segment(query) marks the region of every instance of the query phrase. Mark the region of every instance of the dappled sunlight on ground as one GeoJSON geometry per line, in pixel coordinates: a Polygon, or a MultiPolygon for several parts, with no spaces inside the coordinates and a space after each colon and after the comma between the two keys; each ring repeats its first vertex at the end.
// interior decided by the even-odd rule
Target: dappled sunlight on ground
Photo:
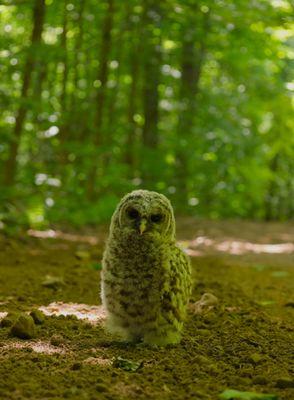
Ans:
{"type": "Polygon", "coordinates": [[[37,340],[39,341],[32,341],[28,342],[20,341],[13,341],[9,342],[3,346],[1,348],[1,352],[9,351],[17,349],[30,349],[37,353],[50,355],[53,354],[65,354],[66,352],[64,348],[62,347],[57,347],[50,344],[49,342],[43,341],[37,340]]]}
{"type": "Polygon", "coordinates": [[[7,313],[8,312],[0,312],[0,320],[6,317],[7,313]]]}
{"type": "Polygon", "coordinates": [[[82,361],[86,364],[93,365],[108,366],[112,364],[112,363],[111,359],[99,357],[90,357],[82,361]]]}
{"type": "Polygon", "coordinates": [[[99,239],[95,236],[87,235],[82,235],[70,233],[62,232],[64,231],[50,229],[48,230],[41,230],[29,229],[27,232],[29,236],[30,236],[42,239],[60,239],[68,241],[75,242],[87,243],[91,245],[96,245],[99,243],[99,239]]]}
{"type": "Polygon", "coordinates": [[[72,303],[54,302],[46,306],[42,306],[38,309],[43,312],[47,316],[53,316],[51,315],[59,316],[64,315],[62,316],[67,316],[72,315],[78,318],[78,319],[85,320],[90,323],[95,324],[102,321],[106,318],[106,312],[103,306],[96,306],[84,304],[72,303]]]}
{"type": "Polygon", "coordinates": [[[253,243],[246,241],[238,240],[231,238],[221,241],[204,236],[199,236],[192,240],[180,241],[179,243],[185,250],[190,256],[199,256],[204,254],[207,250],[211,250],[217,252],[222,252],[235,255],[240,255],[248,253],[253,253],[258,254],[262,253],[275,254],[291,254],[294,250],[294,244],[289,242],[290,243],[266,244],[253,243]]]}
{"type": "Polygon", "coordinates": [[[290,400],[293,383],[290,366],[291,356],[289,349],[293,341],[293,287],[292,225],[188,220],[179,221],[177,237],[192,257],[193,289],[181,344],[165,349],[157,349],[121,342],[104,328],[105,311],[99,303],[100,260],[107,231],[106,227],[88,228],[60,235],[54,230],[28,237],[12,238],[0,234],[0,275],[1,279],[0,302],[0,319],[8,313],[30,313],[38,307],[46,316],[42,325],[36,325],[34,339],[21,339],[13,335],[11,326],[2,325],[0,329],[0,398],[11,399],[47,398],[104,399],[146,399],[218,398],[224,387],[260,393],[274,393],[282,400],[290,400]],[[136,374],[125,368],[137,368],[138,363],[141,369],[136,374]]]}

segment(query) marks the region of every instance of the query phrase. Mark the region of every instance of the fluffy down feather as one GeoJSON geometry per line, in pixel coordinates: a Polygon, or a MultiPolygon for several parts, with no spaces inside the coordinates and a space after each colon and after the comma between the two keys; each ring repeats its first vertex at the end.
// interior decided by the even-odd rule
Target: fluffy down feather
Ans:
{"type": "Polygon", "coordinates": [[[175,243],[175,223],[172,206],[167,198],[159,193],[143,190],[138,190],[130,193],[122,199],[112,217],[109,236],[103,258],[102,281],[102,301],[108,313],[107,326],[112,333],[118,333],[124,340],[133,341],[142,341],[147,344],[163,346],[178,343],[180,339],[191,289],[191,272],[189,259],[183,251],[175,243]]]}

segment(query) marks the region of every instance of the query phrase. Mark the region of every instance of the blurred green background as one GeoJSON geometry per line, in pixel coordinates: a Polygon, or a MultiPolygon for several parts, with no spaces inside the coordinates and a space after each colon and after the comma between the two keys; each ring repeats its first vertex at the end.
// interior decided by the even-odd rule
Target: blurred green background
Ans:
{"type": "Polygon", "coordinates": [[[207,218],[288,219],[294,216],[294,157],[293,82],[290,71],[294,56],[293,43],[293,3],[286,0],[130,0],[126,1],[110,0],[9,0],[0,2],[1,24],[0,149],[0,223],[2,228],[18,225],[45,227],[57,222],[78,225],[105,222],[109,217],[122,194],[137,188],[146,188],[162,192],[170,198],[178,214],[189,214],[207,218]]]}

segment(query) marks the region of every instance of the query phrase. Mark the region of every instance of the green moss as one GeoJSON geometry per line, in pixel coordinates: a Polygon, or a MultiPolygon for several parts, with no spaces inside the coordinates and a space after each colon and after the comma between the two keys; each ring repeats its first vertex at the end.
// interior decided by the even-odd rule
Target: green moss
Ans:
{"type": "Polygon", "coordinates": [[[278,379],[276,383],[276,387],[281,388],[294,388],[294,379],[292,378],[286,377],[282,377],[278,379]]]}
{"type": "Polygon", "coordinates": [[[36,329],[33,318],[29,315],[25,314],[20,314],[17,320],[16,321],[12,326],[10,331],[11,335],[22,339],[31,339],[35,337],[36,335],[36,329]]]}
{"type": "MultiPolygon", "coordinates": [[[[197,302],[204,292],[212,292],[218,297],[220,306],[204,315],[189,314],[181,343],[175,346],[156,349],[117,342],[100,325],[92,326],[74,318],[62,317],[46,317],[45,323],[37,327],[38,342],[54,345],[52,354],[38,353],[30,349],[13,347],[18,338],[11,338],[7,327],[0,328],[0,398],[15,400],[41,399],[46,398],[80,400],[122,400],[151,398],[156,400],[215,399],[227,388],[248,392],[273,393],[281,400],[292,399],[291,356],[289,350],[293,343],[293,308],[280,306],[292,295],[291,280],[285,280],[277,288],[273,283],[276,279],[265,270],[257,273],[254,269],[242,268],[224,262],[216,258],[199,258],[193,259],[194,282],[193,297],[197,302]],[[112,361],[118,357],[138,363],[143,362],[142,367],[132,374],[112,365],[112,361]],[[269,310],[257,305],[257,300],[272,299],[276,302],[269,310]],[[256,353],[263,358],[260,362],[250,362],[249,358],[256,353]],[[86,363],[90,357],[97,359],[97,363],[86,363]]],[[[1,299],[0,312],[8,311],[19,316],[18,310],[29,312],[37,307],[57,301],[97,304],[99,300],[99,272],[85,265],[75,264],[76,243],[66,242],[68,248],[60,252],[55,249],[64,242],[30,240],[27,244],[19,243],[12,249],[5,245],[5,265],[0,259],[1,299]],[[65,284],[55,290],[41,286],[45,273],[54,276],[63,275],[65,284]],[[37,256],[29,256],[33,250],[37,256]],[[24,259],[23,263],[18,263],[18,259],[24,259]]],[[[293,270],[289,268],[289,274],[293,274],[293,270]]],[[[34,341],[24,343],[32,345],[34,341]]]]}
{"type": "Polygon", "coordinates": [[[19,313],[11,312],[7,314],[7,316],[0,321],[0,326],[3,327],[11,327],[17,320],[19,316],[19,313]]]}
{"type": "Polygon", "coordinates": [[[45,317],[44,313],[37,309],[33,309],[30,313],[30,315],[33,319],[36,325],[42,325],[45,321],[45,317]]]}
{"type": "Polygon", "coordinates": [[[51,337],[50,342],[53,346],[59,346],[63,344],[64,344],[64,339],[62,335],[55,334],[51,337]]]}

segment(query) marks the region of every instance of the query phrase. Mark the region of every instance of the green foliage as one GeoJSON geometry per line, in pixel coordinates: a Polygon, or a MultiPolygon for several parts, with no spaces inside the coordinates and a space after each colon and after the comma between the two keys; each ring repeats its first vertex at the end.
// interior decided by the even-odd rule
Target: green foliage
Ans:
{"type": "Polygon", "coordinates": [[[1,49],[0,124],[0,220],[9,228],[16,224],[45,228],[50,223],[68,221],[77,225],[103,222],[110,217],[119,198],[125,193],[140,187],[160,191],[171,198],[177,212],[194,214],[212,218],[236,217],[284,220],[293,217],[293,203],[294,185],[291,173],[294,167],[293,85],[291,71],[293,56],[291,33],[293,29],[292,10],[290,0],[278,1],[253,0],[247,1],[193,0],[157,2],[153,1],[131,0],[125,4],[116,0],[93,0],[53,1],[35,0],[28,2],[6,1],[0,5],[1,49]]]}
{"type": "Polygon", "coordinates": [[[135,372],[140,368],[142,367],[142,362],[137,362],[129,360],[123,358],[118,356],[118,357],[115,358],[113,362],[113,366],[124,370],[130,372],[135,372]]]}

